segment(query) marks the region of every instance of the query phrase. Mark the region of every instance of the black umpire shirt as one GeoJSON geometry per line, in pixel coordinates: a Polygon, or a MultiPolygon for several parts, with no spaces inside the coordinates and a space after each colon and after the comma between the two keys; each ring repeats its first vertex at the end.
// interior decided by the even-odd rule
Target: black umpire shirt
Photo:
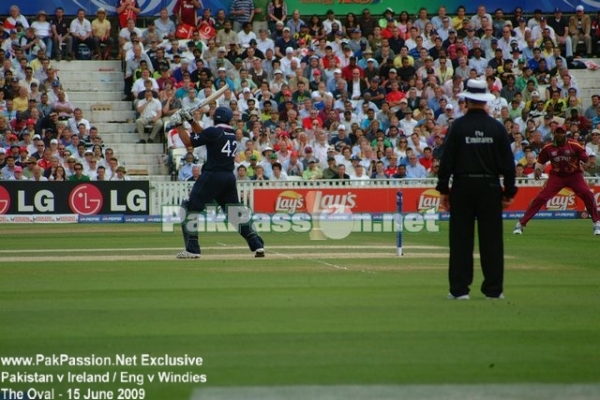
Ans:
{"type": "Polygon", "coordinates": [[[442,194],[448,194],[450,176],[458,177],[483,178],[492,178],[504,176],[504,196],[511,199],[516,194],[514,157],[511,151],[507,131],[502,124],[489,116],[484,110],[472,109],[464,116],[454,121],[447,135],[438,175],[438,183],[436,189],[442,194]]]}

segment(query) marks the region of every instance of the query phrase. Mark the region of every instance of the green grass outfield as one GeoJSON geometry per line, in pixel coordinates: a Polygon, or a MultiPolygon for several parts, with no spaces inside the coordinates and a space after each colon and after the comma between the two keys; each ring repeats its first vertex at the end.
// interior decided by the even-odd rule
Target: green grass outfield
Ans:
{"type": "MultiPolygon", "coordinates": [[[[446,384],[526,384],[512,398],[524,398],[532,384],[594,384],[596,398],[600,397],[600,240],[592,235],[591,222],[578,220],[546,221],[534,220],[520,238],[510,235],[514,221],[505,222],[506,284],[504,301],[487,301],[479,291],[482,275],[477,267],[471,302],[447,301],[447,224],[441,223],[441,233],[404,234],[406,258],[395,257],[394,234],[354,234],[342,241],[310,241],[307,234],[265,234],[268,258],[255,260],[236,234],[202,235],[203,260],[174,260],[181,243],[179,233],[162,234],[158,225],[3,225],[0,234],[0,356],[25,356],[63,354],[71,356],[162,355],[203,357],[202,367],[98,366],[16,367],[0,366],[0,372],[83,373],[126,372],[151,375],[163,371],[205,373],[208,382],[202,384],[145,382],[141,387],[133,383],[63,383],[44,384],[0,382],[0,387],[55,389],[55,398],[67,399],[68,388],[92,389],[144,388],[146,399],[189,399],[196,388],[196,398],[203,399],[202,393],[229,387],[274,387],[305,385],[313,389],[351,385],[418,385],[424,387],[446,384]]],[[[313,395],[282,395],[278,398],[317,398],[313,395]]],[[[225,394],[218,398],[244,398],[225,394]]]]}

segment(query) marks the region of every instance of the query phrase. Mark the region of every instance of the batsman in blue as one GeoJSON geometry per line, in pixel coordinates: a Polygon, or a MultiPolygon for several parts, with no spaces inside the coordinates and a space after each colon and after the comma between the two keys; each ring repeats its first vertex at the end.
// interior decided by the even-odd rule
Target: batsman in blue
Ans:
{"type": "MultiPolygon", "coordinates": [[[[171,118],[171,125],[176,127],[180,138],[186,147],[197,147],[205,145],[207,150],[207,159],[202,168],[201,175],[194,185],[187,200],[183,201],[182,206],[186,215],[193,213],[199,213],[205,210],[206,205],[215,201],[225,211],[232,206],[241,206],[234,173],[234,159],[238,150],[234,130],[230,125],[233,115],[232,110],[226,107],[218,107],[213,114],[214,126],[204,129],[193,119],[191,114],[185,110],[178,111],[171,118]],[[190,135],[182,124],[185,120],[193,127],[190,135]]],[[[251,221],[237,223],[237,230],[246,241],[251,251],[258,257],[265,257],[264,241],[254,229],[251,221]]],[[[198,239],[198,233],[189,231],[186,224],[182,220],[182,228],[185,250],[177,254],[177,259],[195,259],[200,258],[201,251],[198,239]]]]}

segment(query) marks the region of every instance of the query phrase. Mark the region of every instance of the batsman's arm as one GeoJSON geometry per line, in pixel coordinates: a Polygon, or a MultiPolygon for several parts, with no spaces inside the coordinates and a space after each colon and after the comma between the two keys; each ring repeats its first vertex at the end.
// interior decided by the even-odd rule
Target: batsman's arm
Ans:
{"type": "MultiPolygon", "coordinates": [[[[178,125],[176,128],[179,136],[183,144],[187,147],[196,147],[193,143],[190,135],[186,129],[183,125],[178,125]]],[[[204,129],[195,121],[193,120],[188,122],[192,125],[192,130],[194,134],[200,134],[204,129]]]]}
{"type": "Polygon", "coordinates": [[[192,141],[190,136],[188,132],[183,125],[179,125],[176,127],[179,137],[186,148],[189,147],[193,147],[192,141]]]}

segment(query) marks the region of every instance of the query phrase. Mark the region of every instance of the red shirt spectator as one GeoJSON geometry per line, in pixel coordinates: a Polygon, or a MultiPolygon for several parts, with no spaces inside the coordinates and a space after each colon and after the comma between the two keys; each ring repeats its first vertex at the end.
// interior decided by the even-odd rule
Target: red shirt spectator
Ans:
{"type": "Polygon", "coordinates": [[[342,78],[346,80],[347,81],[351,81],[353,78],[353,71],[357,68],[360,72],[360,78],[363,79],[364,77],[364,70],[357,65],[356,62],[356,57],[352,56],[349,63],[346,67],[342,68],[342,78]]]}
{"type": "Polygon", "coordinates": [[[201,8],[199,0],[177,0],[172,12],[177,16],[177,22],[187,24],[195,27],[197,23],[197,14],[196,10],[201,8]]]}
{"type": "Polygon", "coordinates": [[[142,11],[138,4],[136,0],[117,0],[116,12],[117,12],[119,16],[119,20],[121,28],[127,27],[127,19],[133,19],[134,23],[137,19],[137,15],[142,11]]]}

